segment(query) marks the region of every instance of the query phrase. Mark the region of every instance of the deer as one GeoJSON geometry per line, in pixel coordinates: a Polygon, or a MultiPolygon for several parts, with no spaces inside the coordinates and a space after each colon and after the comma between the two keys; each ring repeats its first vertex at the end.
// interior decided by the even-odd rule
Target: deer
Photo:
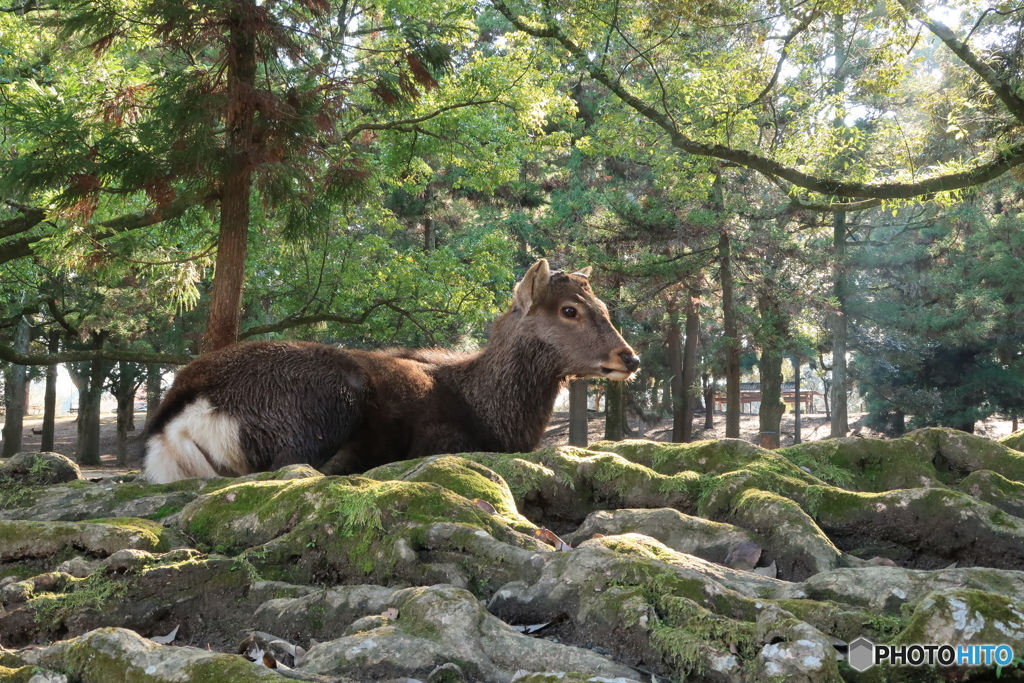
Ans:
{"type": "Polygon", "coordinates": [[[606,305],[594,295],[589,283],[590,267],[574,272],[552,270],[546,259],[539,259],[514,288],[510,307],[493,323],[490,341],[477,353],[458,353],[441,349],[365,351],[301,341],[252,341],[236,343],[195,359],[179,372],[146,431],[143,476],[152,483],[167,483],[188,478],[244,475],[301,463],[339,475],[358,474],[386,463],[448,453],[473,452],[518,453],[537,449],[550,419],[559,390],[569,378],[603,378],[619,381],[632,377],[641,361],[612,324],[606,305]]]}

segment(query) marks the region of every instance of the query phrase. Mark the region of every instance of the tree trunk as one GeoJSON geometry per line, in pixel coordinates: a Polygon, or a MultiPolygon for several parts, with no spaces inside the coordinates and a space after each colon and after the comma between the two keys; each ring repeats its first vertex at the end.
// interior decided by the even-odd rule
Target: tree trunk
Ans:
{"type": "Polygon", "coordinates": [[[211,294],[209,316],[202,351],[206,353],[225,347],[237,340],[241,311],[242,292],[244,281],[252,183],[254,120],[256,97],[256,23],[259,14],[253,0],[234,0],[234,9],[229,19],[230,30],[227,66],[227,106],[225,148],[225,169],[221,190],[220,223],[214,280],[211,294]]]}
{"type": "Polygon", "coordinates": [[[682,440],[687,443],[692,441],[693,421],[694,413],[693,409],[697,379],[697,346],[699,331],[699,317],[696,292],[690,291],[686,300],[686,335],[682,363],[683,405],[684,414],[682,428],[682,440]]]}
{"type": "Polygon", "coordinates": [[[800,357],[794,354],[792,361],[794,368],[794,445],[802,443],[801,425],[802,409],[801,401],[800,366],[800,357]]]}
{"type": "Polygon", "coordinates": [[[574,379],[569,384],[569,445],[583,447],[588,446],[588,429],[587,396],[588,382],[584,379],[574,379]]]}
{"type": "Polygon", "coordinates": [[[726,438],[740,438],[740,363],[739,356],[740,344],[733,290],[733,279],[731,268],[730,242],[728,232],[724,230],[720,234],[719,249],[720,274],[722,290],[724,329],[724,342],[726,393],[726,438]]]}
{"type": "Polygon", "coordinates": [[[161,399],[162,389],[162,366],[155,364],[148,364],[146,372],[146,397],[147,401],[146,418],[146,423],[147,427],[151,422],[156,413],[161,399]]]}
{"type": "Polygon", "coordinates": [[[667,303],[667,311],[669,318],[669,326],[667,338],[670,375],[671,382],[673,426],[672,433],[672,441],[678,443],[684,442],[685,434],[684,426],[686,418],[685,402],[689,398],[684,386],[683,366],[682,333],[680,327],[676,302],[674,297],[667,303]]]}
{"type": "Polygon", "coordinates": [[[625,434],[624,383],[619,381],[608,381],[605,398],[606,412],[605,432],[604,439],[618,441],[623,439],[625,434]]]}
{"type": "Polygon", "coordinates": [[[826,419],[831,419],[831,405],[830,401],[831,389],[831,382],[825,381],[823,379],[823,400],[826,419]]]}
{"type": "Polygon", "coordinates": [[[76,446],[76,459],[79,465],[92,466],[100,466],[100,450],[99,446],[100,428],[100,403],[105,372],[104,363],[98,360],[88,362],[84,371],[79,391],[78,440],[76,446]]]}
{"type": "MultiPolygon", "coordinates": [[[[41,452],[53,451],[54,443],[56,400],[56,388],[58,373],[57,365],[47,366],[44,400],[44,413],[40,448],[41,452]]],[[[48,346],[48,352],[56,354],[59,350],[59,343],[60,335],[58,331],[54,330],[49,333],[48,346]]]]}
{"type": "Polygon", "coordinates": [[[782,317],[776,300],[766,293],[758,296],[758,307],[763,326],[768,331],[761,345],[761,356],[759,361],[761,398],[759,413],[759,445],[764,448],[775,449],[780,445],[781,418],[785,411],[785,404],[782,400],[782,370],[783,354],[779,345],[785,334],[782,317]]]}
{"type": "MultiPolygon", "coordinates": [[[[3,430],[3,444],[2,457],[10,457],[22,450],[23,422],[26,409],[27,366],[12,364],[8,367],[5,396],[5,422],[3,430]]],[[[31,334],[31,322],[28,316],[22,315],[19,320],[15,331],[14,342],[14,349],[21,353],[27,353],[31,334]]]]}
{"type": "Polygon", "coordinates": [[[833,346],[830,434],[832,438],[845,437],[849,431],[847,413],[847,367],[846,358],[847,348],[846,287],[845,262],[846,231],[845,212],[837,211],[834,215],[834,245],[836,260],[834,268],[834,294],[839,306],[834,317],[833,346]]]}
{"type": "Polygon", "coordinates": [[[423,219],[424,251],[429,252],[434,251],[437,246],[436,226],[434,221],[430,215],[432,211],[433,190],[429,183],[425,189],[424,206],[424,211],[426,214],[423,219]]]}
{"type": "Polygon", "coordinates": [[[704,403],[705,403],[705,413],[704,430],[711,430],[714,428],[715,392],[715,386],[714,377],[705,372],[702,378],[704,403]]]}
{"type": "Polygon", "coordinates": [[[130,394],[120,392],[117,396],[116,431],[116,461],[118,466],[123,467],[128,465],[128,433],[131,427],[132,415],[134,411],[134,392],[130,394]]]}
{"type": "MultiPolygon", "coordinates": [[[[838,305],[833,324],[833,376],[830,427],[830,438],[845,437],[849,431],[847,399],[847,364],[846,359],[848,336],[846,263],[846,212],[838,211],[834,213],[833,243],[835,255],[833,292],[838,305]]],[[[838,98],[845,89],[846,73],[846,34],[843,14],[836,14],[833,23],[833,35],[835,59],[835,77],[833,81],[833,94],[838,98]]],[[[840,108],[832,124],[837,128],[846,128],[843,112],[840,108]]],[[[844,159],[836,158],[837,164],[844,159]]]]}
{"type": "MultiPolygon", "coordinates": [[[[626,423],[624,394],[625,386],[623,382],[617,381],[607,381],[606,386],[605,402],[606,410],[606,416],[605,439],[618,441],[623,439],[628,427],[626,423]]],[[[612,284],[613,290],[611,318],[618,328],[621,329],[620,310],[623,282],[621,275],[616,274],[612,284]]],[[[607,251],[609,256],[613,259],[617,258],[617,252],[614,247],[609,247],[607,251]]]]}

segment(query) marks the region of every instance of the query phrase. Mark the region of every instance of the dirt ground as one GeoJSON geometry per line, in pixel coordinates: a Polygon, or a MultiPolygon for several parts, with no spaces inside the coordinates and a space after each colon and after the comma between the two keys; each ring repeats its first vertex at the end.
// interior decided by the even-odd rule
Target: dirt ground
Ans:
{"type": "MultiPolygon", "coordinates": [[[[124,470],[116,467],[116,429],[114,413],[103,413],[101,417],[100,443],[101,467],[82,473],[86,476],[101,476],[124,470]]],[[[77,435],[75,415],[57,416],[55,427],[54,450],[73,459],[77,435]]],[[[802,415],[802,441],[814,441],[828,438],[830,430],[828,418],[823,414],[802,415]]],[[[659,441],[671,441],[671,420],[648,426],[634,420],[630,422],[633,432],[628,438],[644,438],[659,441]]],[[[562,445],[568,441],[568,412],[559,412],[554,414],[541,446],[562,445]]],[[[37,451],[40,446],[41,416],[31,416],[25,419],[22,451],[37,451]]],[[[699,414],[694,421],[694,440],[725,438],[724,415],[715,413],[715,429],[703,430],[704,416],[699,414]]],[[[1011,434],[1011,421],[991,418],[976,426],[976,434],[998,439],[1011,434]]],[[[135,416],[136,429],[129,436],[129,450],[130,458],[141,452],[141,442],[145,413],[137,412],[135,416]]],[[[742,415],[741,420],[741,439],[756,443],[758,428],[758,415],[742,415]]],[[[594,443],[604,439],[604,415],[591,412],[588,443],[594,443]]],[[[781,446],[792,445],[794,438],[793,414],[785,414],[782,419],[781,446]]],[[[881,436],[860,426],[864,413],[850,413],[851,434],[875,437],[881,436]]],[[[134,462],[129,469],[138,469],[142,463],[134,462]]]]}
{"type": "MultiPolygon", "coordinates": [[[[102,469],[104,474],[111,474],[111,470],[124,472],[124,468],[116,468],[116,414],[112,413],[101,413],[100,440],[101,467],[92,469],[102,469]]],[[[76,414],[57,416],[55,420],[54,451],[74,460],[77,437],[76,414]]],[[[38,451],[41,444],[41,435],[42,415],[27,417],[24,421],[22,451],[38,451]]],[[[145,417],[145,411],[135,413],[136,429],[129,433],[129,454],[130,460],[139,449],[145,417]]],[[[137,469],[141,467],[141,463],[135,463],[128,469],[137,469]]],[[[90,476],[88,472],[83,471],[84,476],[90,476]]]]}

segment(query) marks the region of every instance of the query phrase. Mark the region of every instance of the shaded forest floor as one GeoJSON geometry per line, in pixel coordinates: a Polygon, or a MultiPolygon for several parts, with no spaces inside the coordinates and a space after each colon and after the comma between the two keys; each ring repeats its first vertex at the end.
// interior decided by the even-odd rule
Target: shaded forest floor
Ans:
{"type": "MultiPolygon", "coordinates": [[[[817,441],[829,438],[830,430],[830,420],[823,412],[801,415],[801,438],[803,442],[817,441]]],[[[651,425],[645,425],[637,420],[629,420],[633,431],[626,438],[640,438],[658,441],[671,441],[672,431],[671,416],[651,425]]],[[[556,412],[553,417],[541,446],[564,445],[568,440],[568,412],[556,412]]],[[[720,413],[714,414],[714,428],[707,430],[703,429],[705,416],[700,412],[694,419],[694,440],[708,440],[725,438],[725,415],[720,413]]],[[[991,417],[983,422],[977,422],[975,434],[993,439],[1000,439],[1012,433],[1012,421],[995,417],[991,417]]],[[[756,444],[759,431],[759,417],[755,414],[742,414],[741,419],[741,439],[756,444]]],[[[851,412],[848,417],[852,436],[883,438],[887,436],[862,426],[865,413],[851,412]]],[[[605,419],[603,414],[590,411],[588,444],[604,440],[605,419]]],[[[794,414],[788,413],[782,417],[781,432],[781,447],[794,446],[794,414]]]]}
{"type": "MultiPolygon", "coordinates": [[[[101,465],[102,474],[110,474],[109,470],[116,470],[116,426],[114,413],[102,413],[101,418],[100,441],[101,465]]],[[[57,416],[53,450],[74,459],[77,432],[74,414],[57,416]]],[[[627,438],[643,438],[659,441],[671,441],[672,424],[670,418],[652,425],[644,425],[638,421],[631,420],[632,433],[627,438]]],[[[829,419],[822,413],[802,415],[802,438],[804,442],[826,439],[829,435],[829,419]]],[[[568,412],[555,412],[541,446],[566,445],[568,438],[568,412]]],[[[715,413],[713,430],[703,430],[704,416],[699,413],[694,421],[694,440],[725,438],[724,414],[715,413]]],[[[136,469],[142,464],[135,460],[141,453],[141,441],[146,412],[137,412],[135,418],[136,429],[129,434],[129,456],[131,468],[136,469]]],[[[41,436],[32,432],[41,430],[42,416],[31,416],[25,419],[22,451],[39,451],[41,436]]],[[[977,425],[976,434],[998,439],[1011,434],[1011,424],[1009,420],[991,418],[977,425]]],[[[741,419],[741,438],[755,444],[759,428],[757,415],[744,415],[741,419]]],[[[604,415],[591,411],[589,425],[589,444],[604,439],[604,415]]],[[[862,426],[863,413],[850,413],[851,434],[869,437],[883,436],[862,426]]],[[[794,416],[788,412],[782,419],[782,446],[794,445],[794,416]]]]}

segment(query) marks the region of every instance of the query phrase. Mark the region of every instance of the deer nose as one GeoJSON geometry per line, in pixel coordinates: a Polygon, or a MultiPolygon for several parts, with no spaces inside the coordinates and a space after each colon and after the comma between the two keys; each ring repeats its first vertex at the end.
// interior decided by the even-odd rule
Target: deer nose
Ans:
{"type": "Polygon", "coordinates": [[[640,365],[640,359],[635,354],[630,351],[624,351],[618,354],[627,370],[631,373],[636,371],[640,365]]]}

